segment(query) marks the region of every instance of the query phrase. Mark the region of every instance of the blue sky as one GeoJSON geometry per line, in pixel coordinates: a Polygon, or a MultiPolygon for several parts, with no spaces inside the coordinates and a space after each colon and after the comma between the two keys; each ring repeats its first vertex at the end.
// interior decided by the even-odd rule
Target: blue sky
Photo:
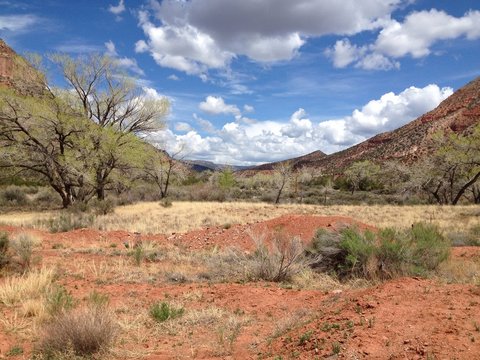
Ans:
{"type": "Polygon", "coordinates": [[[108,53],[135,77],[148,95],[154,97],[168,96],[172,109],[167,119],[168,129],[151,135],[151,140],[171,152],[183,145],[185,157],[225,163],[248,165],[294,157],[317,150],[332,153],[364,140],[378,133],[394,129],[432,109],[455,90],[480,75],[480,5],[478,1],[376,0],[166,0],[42,1],[0,0],[0,36],[18,52],[65,52],[75,55],[90,52],[108,53]]]}

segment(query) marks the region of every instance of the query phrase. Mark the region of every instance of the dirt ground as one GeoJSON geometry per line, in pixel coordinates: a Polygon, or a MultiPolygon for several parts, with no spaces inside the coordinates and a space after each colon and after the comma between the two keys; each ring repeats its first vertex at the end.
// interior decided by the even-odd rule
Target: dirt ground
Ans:
{"type": "MultiPolygon", "coordinates": [[[[161,251],[188,254],[219,251],[233,247],[250,252],[253,247],[252,237],[271,237],[278,231],[309,241],[318,228],[336,229],[352,223],[361,228],[374,228],[346,217],[303,215],[285,215],[275,219],[240,225],[207,227],[189,232],[164,235],[145,235],[119,231],[102,231],[86,229],[57,234],[2,225],[0,230],[13,235],[26,231],[42,241],[35,253],[42,261],[36,266],[56,269],[57,283],[63,285],[78,302],[77,306],[84,304],[92,291],[108,295],[111,308],[119,324],[119,335],[112,351],[106,357],[112,359],[318,359],[325,358],[368,359],[480,359],[480,286],[473,284],[450,284],[434,279],[402,278],[366,287],[333,285],[327,290],[292,287],[288,285],[264,282],[245,283],[213,282],[207,278],[183,279],[178,282],[172,273],[180,271],[187,274],[197,274],[205,269],[198,269],[179,255],[136,265],[127,254],[139,242],[156,243],[161,251]],[[157,301],[168,301],[182,306],[187,312],[182,319],[158,325],[149,318],[148,308],[157,301]]],[[[22,312],[24,304],[9,306],[0,303],[0,358],[28,359],[41,333],[42,321],[22,312]],[[14,346],[20,347],[24,352],[15,356],[11,351],[14,346]]],[[[452,259],[477,264],[480,260],[480,248],[461,247],[452,249],[452,259]]],[[[0,287],[7,280],[0,277],[0,287]]]]}

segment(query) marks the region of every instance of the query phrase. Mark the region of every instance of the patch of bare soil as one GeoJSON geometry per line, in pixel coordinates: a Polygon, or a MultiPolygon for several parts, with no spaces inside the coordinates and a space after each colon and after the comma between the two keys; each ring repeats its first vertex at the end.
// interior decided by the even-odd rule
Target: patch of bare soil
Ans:
{"type": "Polygon", "coordinates": [[[441,285],[428,280],[405,278],[392,281],[364,290],[349,291],[329,296],[321,301],[315,310],[319,317],[308,324],[286,334],[265,348],[264,354],[271,357],[281,355],[286,358],[312,359],[316,356],[321,358],[332,356],[337,353],[338,358],[357,359],[476,359],[480,357],[480,288],[476,286],[454,285],[441,285]]]}

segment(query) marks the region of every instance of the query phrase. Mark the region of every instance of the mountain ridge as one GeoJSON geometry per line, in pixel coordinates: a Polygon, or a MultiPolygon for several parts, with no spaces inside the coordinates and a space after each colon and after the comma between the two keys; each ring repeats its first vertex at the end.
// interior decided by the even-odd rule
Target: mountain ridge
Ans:
{"type": "MultiPolygon", "coordinates": [[[[426,113],[397,129],[378,134],[358,144],[344,150],[318,158],[311,158],[309,154],[284,161],[294,161],[294,168],[302,166],[313,167],[331,173],[339,173],[354,162],[366,160],[377,161],[399,160],[405,162],[413,162],[427,155],[433,151],[435,146],[432,137],[437,131],[464,133],[469,129],[480,122],[480,77],[477,77],[445,99],[434,109],[426,113]]],[[[254,167],[249,170],[250,174],[260,171],[271,170],[276,163],[269,163],[254,167]]]]}

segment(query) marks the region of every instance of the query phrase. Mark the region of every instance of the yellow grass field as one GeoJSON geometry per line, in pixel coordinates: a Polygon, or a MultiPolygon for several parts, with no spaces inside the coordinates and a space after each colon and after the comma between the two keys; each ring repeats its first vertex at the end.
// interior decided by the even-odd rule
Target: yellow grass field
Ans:
{"type": "MultiPolygon", "coordinates": [[[[250,223],[271,219],[286,214],[310,214],[324,216],[338,215],[351,217],[368,224],[380,227],[393,227],[402,228],[411,226],[413,223],[421,221],[437,224],[444,232],[465,231],[480,224],[480,207],[475,205],[467,206],[444,206],[426,205],[408,206],[374,205],[355,206],[349,205],[342,206],[292,205],[275,205],[263,203],[231,202],[174,202],[172,207],[165,208],[156,202],[144,202],[131,205],[117,207],[113,214],[97,217],[94,224],[95,228],[103,230],[125,230],[146,233],[162,233],[166,234],[186,232],[203,227],[250,223]]],[[[39,220],[46,219],[55,216],[60,212],[45,212],[39,213],[32,212],[28,213],[12,213],[0,215],[0,224],[29,227],[40,227],[39,220]]]]}

